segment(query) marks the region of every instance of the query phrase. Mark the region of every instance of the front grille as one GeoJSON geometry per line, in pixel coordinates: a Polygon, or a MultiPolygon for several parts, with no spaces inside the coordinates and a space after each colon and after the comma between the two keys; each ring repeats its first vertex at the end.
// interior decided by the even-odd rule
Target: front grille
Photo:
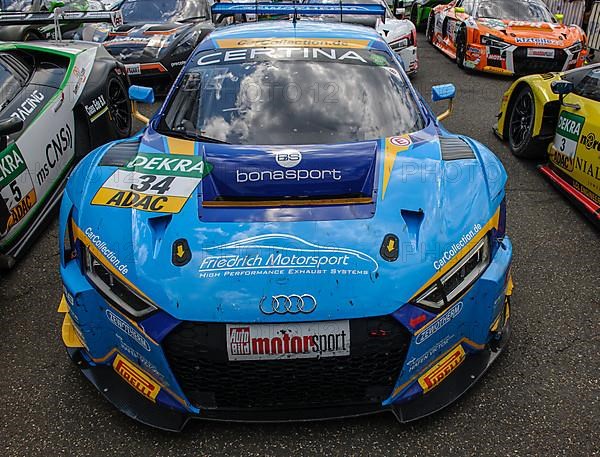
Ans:
{"type": "Polygon", "coordinates": [[[555,55],[554,59],[535,57],[527,57],[527,47],[520,47],[515,50],[513,54],[514,72],[519,75],[528,74],[541,73],[558,72],[562,70],[566,60],[567,56],[564,50],[559,49],[555,49],[555,55]]]}
{"type": "Polygon", "coordinates": [[[389,396],[404,363],[410,340],[409,332],[391,316],[350,320],[351,343],[350,356],[307,359],[228,361],[226,345],[226,324],[184,322],[177,327],[164,339],[163,348],[171,368],[188,399],[199,408],[221,408],[233,410],[246,410],[250,408],[263,410],[298,409],[373,404],[379,403],[389,396]]]}

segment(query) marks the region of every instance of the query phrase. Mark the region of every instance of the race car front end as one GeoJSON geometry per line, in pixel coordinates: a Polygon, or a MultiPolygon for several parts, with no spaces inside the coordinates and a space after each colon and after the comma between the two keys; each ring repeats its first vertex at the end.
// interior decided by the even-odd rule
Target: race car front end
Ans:
{"type": "Polygon", "coordinates": [[[128,141],[110,144],[88,155],[69,180],[60,214],[61,270],[65,296],[59,310],[65,314],[62,340],[84,374],[115,407],[139,421],[167,430],[181,430],[191,418],[242,421],[291,421],[342,417],[389,411],[404,423],[431,414],[458,398],[483,374],[507,342],[510,328],[511,243],[505,232],[505,171],[497,158],[479,142],[447,133],[417,96],[386,43],[374,30],[341,24],[334,34],[327,25],[299,21],[229,27],[216,31],[196,50],[164,104],[145,130],[128,141]],[[266,92],[273,80],[280,87],[293,86],[307,98],[263,95],[246,105],[241,92],[259,80],[266,92]],[[315,83],[324,81],[338,88],[335,104],[313,104],[315,83]],[[264,123],[264,118],[284,119],[294,110],[293,124],[264,123]],[[356,81],[364,81],[365,97],[356,97],[356,81]],[[189,115],[210,123],[196,128],[189,115]],[[348,124],[361,125],[361,129],[343,129],[348,124]],[[238,100],[239,109],[231,109],[231,100],[238,100]],[[215,114],[228,113],[216,122],[215,114]]]}
{"type": "MultiPolygon", "coordinates": [[[[196,242],[192,237],[180,238],[185,231],[183,223],[170,226],[158,254],[153,252],[152,231],[160,230],[160,217],[147,219],[147,239],[134,250],[123,236],[111,233],[75,205],[68,192],[63,202],[60,225],[64,297],[59,310],[65,314],[62,332],[67,351],[87,378],[120,410],[143,423],[169,430],[181,430],[190,418],[242,421],[284,421],[344,417],[391,410],[404,423],[434,412],[458,398],[482,375],[504,347],[510,331],[511,243],[504,235],[504,204],[465,233],[453,235],[442,251],[430,244],[431,253],[415,252],[408,240],[383,235],[376,250],[316,235],[314,223],[299,223],[294,231],[278,237],[262,226],[264,234],[223,246],[196,242]],[[433,258],[433,276],[424,281],[416,271],[402,282],[408,290],[418,290],[409,298],[389,296],[390,287],[376,279],[398,255],[406,262],[423,255],[433,258]],[[143,256],[158,257],[157,270],[147,272],[158,287],[175,290],[193,282],[196,293],[179,295],[170,305],[150,299],[133,278],[145,273],[139,263],[143,256]],[[272,273],[268,267],[278,267],[293,283],[310,280],[319,286],[277,286],[260,276],[272,273]],[[213,298],[207,285],[227,277],[228,288],[213,298]],[[356,290],[373,281],[378,285],[361,294],[356,290]],[[334,281],[344,286],[326,291],[323,285],[334,281]],[[271,254],[291,250],[284,258],[271,254]],[[312,261],[317,244],[320,257],[312,261]],[[311,271],[303,265],[313,261],[311,271]],[[255,293],[247,293],[250,282],[255,293]]],[[[331,231],[360,230],[365,225],[358,221],[338,221],[331,223],[331,231]]]]}
{"type": "Polygon", "coordinates": [[[413,26],[407,30],[399,31],[393,35],[388,32],[385,37],[390,47],[401,59],[403,63],[405,72],[410,75],[416,74],[418,67],[417,40],[416,30],[413,26]]]}
{"type": "Polygon", "coordinates": [[[587,54],[585,33],[578,27],[559,24],[482,19],[466,21],[475,27],[469,30],[464,64],[465,67],[498,74],[513,75],[524,75],[536,73],[559,72],[582,66],[585,61],[587,54]]]}

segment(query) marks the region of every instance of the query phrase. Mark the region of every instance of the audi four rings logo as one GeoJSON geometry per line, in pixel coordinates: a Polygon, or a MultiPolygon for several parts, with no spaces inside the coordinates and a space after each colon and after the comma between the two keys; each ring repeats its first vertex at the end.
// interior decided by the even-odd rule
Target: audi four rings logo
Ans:
{"type": "Polygon", "coordinates": [[[260,304],[260,309],[263,313],[268,315],[277,314],[284,314],[288,313],[293,314],[303,313],[307,314],[313,312],[317,306],[317,301],[315,297],[309,294],[303,294],[301,295],[295,294],[289,295],[273,295],[270,305],[266,304],[264,299],[260,304]]]}

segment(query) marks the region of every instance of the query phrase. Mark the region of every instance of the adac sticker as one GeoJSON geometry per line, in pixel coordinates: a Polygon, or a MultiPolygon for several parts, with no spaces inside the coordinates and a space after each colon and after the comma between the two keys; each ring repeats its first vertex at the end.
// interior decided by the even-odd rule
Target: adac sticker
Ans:
{"type": "Polygon", "coordinates": [[[25,217],[37,202],[37,195],[35,191],[33,182],[27,168],[23,157],[17,146],[14,144],[0,154],[0,235],[4,235],[25,218],[25,217]]]}
{"type": "Polygon", "coordinates": [[[202,179],[211,172],[212,166],[199,157],[186,155],[147,153],[139,153],[129,163],[115,171],[107,180],[98,191],[91,202],[94,205],[120,207],[152,212],[177,213],[181,210],[202,179]]]}

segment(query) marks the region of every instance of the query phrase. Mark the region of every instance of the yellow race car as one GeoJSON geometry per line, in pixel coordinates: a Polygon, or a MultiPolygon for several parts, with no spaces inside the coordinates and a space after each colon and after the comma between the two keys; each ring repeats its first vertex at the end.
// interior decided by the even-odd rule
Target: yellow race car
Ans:
{"type": "Polygon", "coordinates": [[[600,228],[600,63],[561,73],[551,73],[526,76],[515,81],[503,96],[495,132],[501,139],[508,141],[511,152],[517,157],[529,159],[548,157],[548,163],[539,167],[546,176],[578,206],[582,208],[594,223],[600,228]]]}

